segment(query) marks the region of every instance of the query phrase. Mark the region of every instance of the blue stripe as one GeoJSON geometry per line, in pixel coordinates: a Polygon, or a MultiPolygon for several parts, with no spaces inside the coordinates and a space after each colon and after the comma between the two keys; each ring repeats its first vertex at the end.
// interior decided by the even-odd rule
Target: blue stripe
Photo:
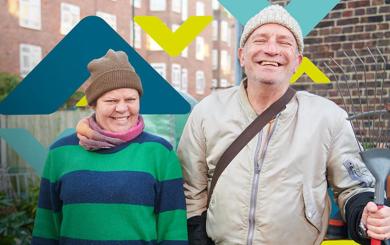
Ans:
{"type": "MultiPolygon", "coordinates": [[[[95,152],[104,153],[114,153],[119,151],[125,148],[131,144],[136,143],[143,144],[141,143],[153,142],[158,143],[162,145],[167,149],[170,151],[173,149],[172,145],[167,141],[161,137],[146,132],[142,132],[139,136],[134,139],[130,141],[109,149],[102,149],[95,152]]],[[[50,150],[63,146],[72,145],[79,145],[79,140],[76,133],[70,135],[60,139],[53,144],[50,148],[50,150]]]]}
{"type": "Polygon", "coordinates": [[[171,240],[173,241],[162,241],[157,244],[159,245],[188,245],[188,241],[177,241],[171,240]]]}
{"type": "Polygon", "coordinates": [[[59,190],[60,186],[56,183],[52,184],[49,180],[45,178],[41,178],[40,191],[38,202],[38,207],[41,208],[49,209],[55,212],[59,212],[60,211],[62,207],[62,203],[60,199],[59,190]]]}
{"type": "Polygon", "coordinates": [[[66,174],[60,179],[61,185],[61,197],[64,205],[68,204],[85,203],[116,203],[154,206],[156,181],[152,175],[143,172],[127,171],[121,171],[103,172],[82,170],[84,171],[77,171],[66,174]]]}
{"type": "Polygon", "coordinates": [[[140,136],[135,139],[134,142],[138,143],[153,142],[158,143],[162,145],[168,149],[170,151],[173,149],[171,144],[168,141],[161,137],[145,132],[143,132],[140,136]]]}
{"type": "Polygon", "coordinates": [[[183,181],[181,178],[179,179],[170,180],[159,182],[157,188],[158,193],[158,197],[156,205],[156,213],[173,210],[180,209],[186,209],[185,202],[183,186],[183,181]]]}
{"type": "MultiPolygon", "coordinates": [[[[75,239],[63,237],[61,237],[60,244],[63,245],[157,245],[157,242],[155,241],[132,240],[128,240],[124,241],[123,240],[117,241],[113,241],[109,240],[105,241],[89,240],[75,239]]],[[[170,243],[165,243],[168,244],[172,244],[170,243]]],[[[173,242],[172,245],[174,245],[173,242]]],[[[181,244],[176,244],[179,245],[181,244]]]]}
{"type": "Polygon", "coordinates": [[[42,238],[43,237],[37,237],[33,236],[31,241],[31,245],[58,245],[59,243],[59,241],[58,240],[42,238]]]}
{"type": "Polygon", "coordinates": [[[59,147],[63,146],[72,145],[79,145],[79,140],[76,133],[74,133],[70,135],[62,138],[60,139],[50,146],[50,150],[52,150],[59,147]]]}

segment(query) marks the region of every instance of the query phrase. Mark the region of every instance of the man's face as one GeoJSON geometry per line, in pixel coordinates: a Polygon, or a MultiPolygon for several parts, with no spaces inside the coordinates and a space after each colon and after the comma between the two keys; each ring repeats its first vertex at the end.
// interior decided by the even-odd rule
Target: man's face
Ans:
{"type": "Polygon", "coordinates": [[[273,85],[273,84],[278,85],[284,83],[289,83],[291,77],[301,62],[302,56],[298,51],[297,44],[293,34],[286,28],[278,24],[265,24],[256,29],[249,37],[244,46],[245,47],[239,49],[240,64],[244,67],[249,82],[258,82],[273,85]]]}

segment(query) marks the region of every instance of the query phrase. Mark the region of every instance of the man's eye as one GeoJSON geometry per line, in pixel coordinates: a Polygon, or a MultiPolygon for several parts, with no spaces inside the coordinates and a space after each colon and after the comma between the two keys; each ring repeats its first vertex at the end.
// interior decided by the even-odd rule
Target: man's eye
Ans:
{"type": "Polygon", "coordinates": [[[282,40],[281,44],[283,45],[290,46],[293,45],[289,42],[284,42],[282,40]]]}

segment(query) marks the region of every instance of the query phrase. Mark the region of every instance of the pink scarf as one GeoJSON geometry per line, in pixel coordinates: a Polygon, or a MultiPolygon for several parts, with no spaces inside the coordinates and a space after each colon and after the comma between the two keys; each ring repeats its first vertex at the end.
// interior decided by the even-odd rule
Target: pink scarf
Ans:
{"type": "Polygon", "coordinates": [[[96,121],[94,114],[88,118],[81,120],[77,126],[77,134],[80,140],[79,143],[81,146],[87,150],[93,151],[95,150],[111,148],[124,143],[132,140],[138,136],[143,132],[144,126],[144,122],[142,116],[139,116],[137,124],[128,130],[121,132],[113,132],[105,130],[100,127],[96,121]]]}

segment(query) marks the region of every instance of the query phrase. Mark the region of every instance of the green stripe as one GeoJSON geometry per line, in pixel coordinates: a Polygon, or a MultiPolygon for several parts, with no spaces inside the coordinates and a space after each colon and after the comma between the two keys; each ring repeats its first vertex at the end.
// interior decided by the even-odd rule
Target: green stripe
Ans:
{"type": "Polygon", "coordinates": [[[61,235],[70,238],[94,240],[144,240],[148,241],[157,239],[156,228],[156,218],[152,207],[147,207],[135,205],[117,204],[74,204],[70,205],[64,205],[62,210],[63,214],[63,220],[61,230],[61,235]]]}
{"type": "Polygon", "coordinates": [[[61,217],[61,213],[55,213],[47,209],[39,208],[37,208],[34,226],[33,232],[33,236],[45,238],[50,239],[59,239],[60,223],[61,217]]]}
{"type": "Polygon", "coordinates": [[[158,241],[169,240],[187,240],[187,231],[186,214],[186,210],[175,210],[163,212],[158,215],[158,241]]]}
{"type": "Polygon", "coordinates": [[[102,154],[94,152],[89,152],[78,146],[65,146],[53,149],[49,154],[43,176],[53,182],[57,181],[63,175],[67,173],[80,170],[103,171],[137,171],[149,173],[159,181],[171,179],[181,178],[182,174],[178,160],[174,152],[167,149],[162,145],[152,142],[139,144],[135,143],[118,152],[110,154],[102,154]]]}

